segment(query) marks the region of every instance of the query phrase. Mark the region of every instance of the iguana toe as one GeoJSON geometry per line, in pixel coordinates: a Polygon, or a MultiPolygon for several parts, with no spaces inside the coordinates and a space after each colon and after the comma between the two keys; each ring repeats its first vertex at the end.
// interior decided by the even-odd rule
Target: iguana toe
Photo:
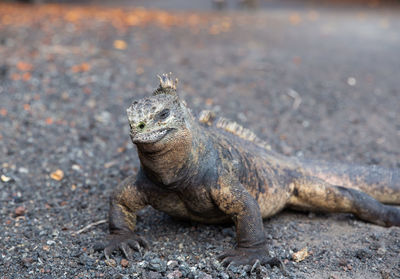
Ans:
{"type": "Polygon", "coordinates": [[[109,240],[107,244],[101,243],[103,244],[96,244],[93,248],[97,251],[104,250],[104,254],[106,259],[110,259],[114,251],[120,250],[123,254],[128,260],[133,260],[132,253],[132,249],[137,251],[141,253],[142,248],[147,248],[148,246],[147,242],[141,237],[137,235],[133,234],[123,234],[121,235],[110,235],[109,240]]]}
{"type": "Polygon", "coordinates": [[[258,248],[237,248],[229,251],[219,256],[218,258],[221,262],[223,266],[228,266],[229,264],[240,265],[254,265],[258,259],[261,265],[265,265],[269,264],[270,265],[275,266],[277,262],[281,262],[278,259],[270,257],[267,248],[263,246],[258,248]]]}

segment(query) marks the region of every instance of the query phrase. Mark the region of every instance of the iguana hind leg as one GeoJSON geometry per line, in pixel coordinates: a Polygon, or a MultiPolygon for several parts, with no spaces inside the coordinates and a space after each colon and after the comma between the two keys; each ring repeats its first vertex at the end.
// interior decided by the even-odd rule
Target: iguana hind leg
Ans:
{"type": "Polygon", "coordinates": [[[297,179],[291,184],[292,195],[287,205],[292,208],[314,211],[351,213],[365,221],[384,226],[400,226],[400,209],[390,206],[384,205],[367,194],[357,190],[333,185],[328,183],[323,180],[314,177],[297,179]]]}

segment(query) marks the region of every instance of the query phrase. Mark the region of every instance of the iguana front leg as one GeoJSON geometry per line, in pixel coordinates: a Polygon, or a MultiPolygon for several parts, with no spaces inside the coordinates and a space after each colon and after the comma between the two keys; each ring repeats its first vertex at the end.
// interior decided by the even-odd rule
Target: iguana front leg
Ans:
{"type": "Polygon", "coordinates": [[[108,242],[96,246],[96,250],[104,250],[105,257],[109,259],[114,251],[120,249],[127,259],[132,259],[131,248],[140,251],[142,247],[147,247],[146,241],[138,235],[134,233],[136,222],[136,212],[147,205],[146,196],[143,190],[143,186],[146,182],[139,173],[138,177],[132,176],[129,177],[119,184],[110,199],[109,218],[109,228],[110,234],[108,237],[108,242]]]}
{"type": "Polygon", "coordinates": [[[269,264],[277,259],[271,259],[267,248],[262,219],[259,207],[257,202],[243,186],[239,182],[232,178],[232,175],[226,174],[219,178],[218,184],[211,192],[212,199],[222,211],[231,217],[235,224],[236,228],[236,232],[237,244],[236,248],[223,254],[219,258],[224,266],[232,263],[238,265],[253,264],[258,260],[263,264],[269,264]]]}

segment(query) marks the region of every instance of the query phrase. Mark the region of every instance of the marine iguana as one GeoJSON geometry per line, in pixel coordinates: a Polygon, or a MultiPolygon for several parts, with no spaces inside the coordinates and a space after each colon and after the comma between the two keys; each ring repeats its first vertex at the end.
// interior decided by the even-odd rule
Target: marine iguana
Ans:
{"type": "Polygon", "coordinates": [[[365,221],[384,226],[400,226],[400,209],[382,204],[400,204],[400,169],[387,169],[377,166],[369,167],[302,160],[281,155],[270,150],[269,146],[249,130],[236,123],[223,118],[216,120],[211,112],[202,112],[198,121],[193,117],[185,102],[178,97],[176,90],[177,81],[165,74],[160,77],[160,85],[150,97],[134,101],[127,111],[132,142],[136,145],[141,165],[137,175],[131,176],[118,185],[110,199],[109,220],[109,242],[103,244],[104,252],[107,260],[114,250],[120,249],[127,258],[131,260],[131,248],[138,249],[146,245],[146,241],[134,233],[137,211],[149,205],[174,217],[208,223],[218,223],[233,221],[236,227],[237,247],[218,257],[225,264],[252,264],[259,260],[261,264],[270,263],[264,233],[263,220],[285,208],[294,208],[302,210],[351,213],[365,221]]]}

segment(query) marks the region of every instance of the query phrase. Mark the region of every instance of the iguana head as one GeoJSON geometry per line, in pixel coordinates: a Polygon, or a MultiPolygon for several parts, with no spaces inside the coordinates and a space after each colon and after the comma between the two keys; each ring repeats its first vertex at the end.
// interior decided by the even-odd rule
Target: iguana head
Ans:
{"type": "Polygon", "coordinates": [[[127,109],[127,113],[130,126],[130,133],[133,143],[140,147],[145,147],[154,151],[154,149],[161,149],[168,144],[183,136],[188,131],[188,119],[190,116],[187,108],[180,100],[176,93],[177,80],[172,80],[169,75],[164,74],[160,78],[160,86],[156,89],[151,97],[146,98],[134,101],[131,106],[127,109]]]}

